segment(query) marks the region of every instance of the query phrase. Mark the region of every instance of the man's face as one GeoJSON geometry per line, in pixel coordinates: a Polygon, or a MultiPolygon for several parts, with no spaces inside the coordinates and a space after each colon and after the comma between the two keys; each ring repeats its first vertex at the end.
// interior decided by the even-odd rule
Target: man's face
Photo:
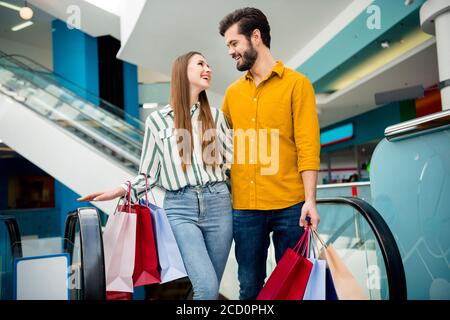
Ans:
{"type": "Polygon", "coordinates": [[[246,71],[252,68],[258,56],[257,52],[250,41],[248,41],[246,37],[238,32],[238,25],[237,23],[232,26],[225,32],[224,36],[228,49],[228,53],[236,62],[236,68],[240,71],[246,71]]]}

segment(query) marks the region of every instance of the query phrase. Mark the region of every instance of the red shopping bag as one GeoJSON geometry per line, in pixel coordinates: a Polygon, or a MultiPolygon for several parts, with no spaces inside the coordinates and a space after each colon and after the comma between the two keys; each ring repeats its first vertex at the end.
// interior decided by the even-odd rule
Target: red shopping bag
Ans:
{"type": "Polygon", "coordinates": [[[309,242],[309,227],[307,227],[296,246],[292,249],[288,248],[285,252],[257,297],[257,300],[302,300],[313,265],[305,256],[305,251],[307,250],[309,242]],[[301,254],[299,251],[303,249],[301,254]]]}
{"type": "MultiPolygon", "coordinates": [[[[133,278],[133,286],[136,287],[150,284],[159,283],[161,282],[160,277],[160,273],[158,267],[158,258],[155,241],[154,231],[149,207],[138,204],[133,204],[131,207],[131,213],[136,214],[136,233],[135,256],[133,278]]],[[[146,191],[145,195],[148,204],[147,192],[146,191]]],[[[147,178],[146,180],[147,189],[148,187],[147,178]]]]}
{"type": "Polygon", "coordinates": [[[106,300],[132,300],[132,293],[130,292],[109,291],[108,291],[106,293],[106,300]]]}
{"type": "Polygon", "coordinates": [[[133,281],[134,287],[136,287],[149,284],[160,283],[160,273],[158,269],[158,259],[152,222],[149,208],[141,205],[133,205],[135,211],[137,216],[136,235],[135,268],[134,266],[133,281]]]}
{"type": "Polygon", "coordinates": [[[160,283],[160,273],[158,269],[158,259],[152,221],[149,207],[138,204],[131,204],[131,185],[128,180],[129,188],[127,198],[127,203],[118,206],[117,211],[120,212],[127,212],[132,215],[134,215],[136,220],[135,231],[134,265],[132,279],[133,287],[136,287],[149,284],[160,283]]]}

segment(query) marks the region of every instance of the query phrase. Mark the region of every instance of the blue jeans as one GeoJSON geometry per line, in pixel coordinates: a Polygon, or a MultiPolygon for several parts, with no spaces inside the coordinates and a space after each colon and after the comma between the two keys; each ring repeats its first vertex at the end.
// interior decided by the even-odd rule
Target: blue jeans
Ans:
{"type": "Polygon", "coordinates": [[[232,241],[232,211],[230,194],[225,182],[199,186],[188,186],[177,191],[166,191],[164,203],[164,208],[181,253],[186,270],[193,287],[193,300],[209,300],[218,299],[219,287],[229,254],[232,241]]]}
{"type": "Polygon", "coordinates": [[[278,263],[287,248],[295,246],[299,239],[303,233],[303,228],[299,227],[299,221],[303,202],[284,209],[272,210],[233,210],[233,233],[235,244],[235,254],[238,265],[238,278],[240,285],[240,300],[254,300],[263,287],[266,276],[266,264],[268,249],[270,244],[269,233],[273,232],[272,238],[274,245],[276,262],[278,263]]]}

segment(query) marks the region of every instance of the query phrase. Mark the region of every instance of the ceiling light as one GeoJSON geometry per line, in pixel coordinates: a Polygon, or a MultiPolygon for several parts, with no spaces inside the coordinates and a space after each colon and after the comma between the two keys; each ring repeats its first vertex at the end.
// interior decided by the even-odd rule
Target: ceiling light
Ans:
{"type": "Polygon", "coordinates": [[[33,10],[31,8],[27,7],[22,7],[19,13],[19,14],[22,19],[26,20],[30,20],[33,16],[33,10]]]}
{"type": "Polygon", "coordinates": [[[25,1],[25,6],[20,9],[19,14],[22,19],[26,20],[30,20],[33,16],[33,10],[27,6],[27,1],[25,1]]]}
{"type": "Polygon", "coordinates": [[[16,6],[12,4],[2,1],[0,1],[0,6],[2,6],[16,11],[20,11],[21,7],[16,6]]]}
{"type": "Polygon", "coordinates": [[[18,31],[32,25],[33,23],[32,21],[29,21],[25,22],[21,24],[15,26],[10,29],[13,31],[18,31]]]}
{"type": "Polygon", "coordinates": [[[386,49],[390,47],[390,45],[388,41],[384,41],[381,43],[381,47],[384,49],[386,49]]]}
{"type": "Polygon", "coordinates": [[[142,107],[145,109],[151,109],[156,108],[158,107],[158,103],[144,103],[142,107]]]}

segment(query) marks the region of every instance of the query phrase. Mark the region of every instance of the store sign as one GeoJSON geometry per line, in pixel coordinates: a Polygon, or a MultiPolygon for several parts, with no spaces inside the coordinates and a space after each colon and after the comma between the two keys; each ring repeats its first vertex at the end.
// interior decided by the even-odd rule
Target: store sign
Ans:
{"type": "Polygon", "coordinates": [[[349,123],[326,131],[325,131],[320,134],[320,139],[321,147],[323,147],[331,145],[352,139],[354,135],[354,128],[353,123],[349,123]]]}

